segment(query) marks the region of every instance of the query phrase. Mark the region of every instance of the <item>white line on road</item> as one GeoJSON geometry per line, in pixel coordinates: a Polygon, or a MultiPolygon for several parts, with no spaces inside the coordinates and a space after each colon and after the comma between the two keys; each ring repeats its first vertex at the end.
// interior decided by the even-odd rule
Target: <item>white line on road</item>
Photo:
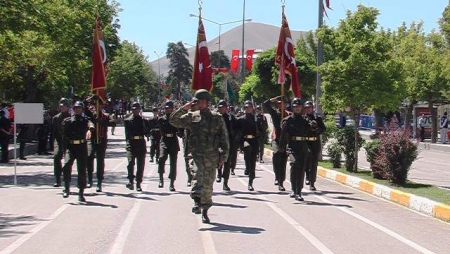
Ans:
{"type": "MultiPolygon", "coordinates": [[[[213,239],[210,231],[208,230],[202,230],[204,231],[200,231],[202,241],[204,249],[204,253],[211,254],[215,254],[217,253],[213,239]]],[[[201,216],[195,216],[199,218],[198,219],[199,228],[203,228],[205,225],[202,221],[201,216]]]]}
{"type": "Polygon", "coordinates": [[[21,246],[39,232],[43,229],[62,213],[69,207],[69,204],[64,204],[52,214],[51,215],[50,217],[46,219],[31,230],[27,233],[18,239],[6,248],[0,252],[0,254],[7,254],[11,253],[21,246]]]}
{"type": "MultiPolygon", "coordinates": [[[[422,253],[432,254],[433,252],[418,244],[402,236],[375,222],[374,222],[363,216],[351,211],[347,208],[342,207],[334,207],[349,215],[360,220],[381,231],[400,241],[422,253]]],[[[314,196],[324,202],[329,204],[333,204],[334,203],[330,201],[323,197],[319,196],[314,196]]],[[[274,174],[272,171],[268,170],[265,166],[259,165],[262,168],[269,173],[274,174]]]]}
{"type": "MultiPolygon", "coordinates": [[[[277,213],[288,223],[292,226],[311,243],[314,247],[318,249],[321,253],[332,254],[333,252],[327,247],[317,238],[307,230],[303,227],[293,218],[286,213],[281,209],[274,204],[268,201],[270,200],[266,197],[266,196],[262,194],[258,196],[265,201],[266,206],[267,205],[273,210],[277,213]]],[[[247,184],[244,180],[239,178],[238,181],[242,183],[245,187],[247,184]]]]}
{"type": "MultiPolygon", "coordinates": [[[[135,220],[140,209],[142,203],[142,199],[137,199],[128,214],[124,221],[116,238],[114,241],[109,253],[112,254],[119,254],[123,253],[126,242],[131,231],[132,225],[135,220]]],[[[146,178],[149,178],[150,176],[154,171],[154,167],[152,167],[152,169],[147,171],[146,178]]],[[[143,187],[144,191],[146,189],[149,184],[150,183],[146,183],[143,187]]]]}

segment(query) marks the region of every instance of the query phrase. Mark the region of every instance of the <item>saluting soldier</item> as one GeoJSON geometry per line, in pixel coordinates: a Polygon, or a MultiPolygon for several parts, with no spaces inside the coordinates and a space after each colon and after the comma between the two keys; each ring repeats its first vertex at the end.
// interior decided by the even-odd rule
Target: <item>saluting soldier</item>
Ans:
{"type": "Polygon", "coordinates": [[[262,125],[258,122],[254,113],[253,103],[247,99],[244,104],[245,115],[240,116],[237,120],[237,138],[240,142],[240,146],[242,147],[244,154],[245,165],[246,169],[244,174],[249,176],[248,188],[249,192],[254,190],[253,186],[253,182],[255,178],[256,163],[258,152],[259,146],[258,139],[262,132],[262,125]]]}
{"type": "Polygon", "coordinates": [[[196,214],[202,214],[202,219],[203,223],[209,223],[208,211],[212,205],[213,186],[216,173],[215,171],[218,164],[220,167],[228,158],[229,147],[227,130],[225,124],[221,115],[210,111],[209,106],[211,99],[210,93],[204,89],[198,89],[193,97],[198,99],[198,106],[199,110],[187,112],[191,107],[192,101],[186,104],[171,115],[170,121],[175,127],[190,129],[191,132],[189,140],[189,146],[194,162],[191,196],[194,201],[192,212],[196,214]]]}
{"type": "Polygon", "coordinates": [[[62,164],[61,160],[65,151],[64,149],[67,148],[67,144],[63,144],[63,127],[62,123],[66,118],[70,117],[69,108],[69,101],[65,98],[60,98],[59,104],[60,112],[53,117],[52,122],[52,134],[54,138],[54,154],[53,158],[54,164],[54,170],[55,182],[54,187],[61,187],[62,164]]]}
{"type": "Polygon", "coordinates": [[[155,106],[152,111],[153,113],[153,118],[148,121],[149,127],[150,130],[148,135],[151,143],[150,146],[150,162],[154,162],[154,157],[156,157],[156,162],[157,164],[159,160],[160,142],[161,138],[161,134],[158,123],[159,114],[159,109],[155,106]]]}
{"type": "Polygon", "coordinates": [[[320,157],[322,147],[321,144],[320,135],[326,131],[325,125],[321,117],[314,114],[313,102],[307,100],[304,105],[304,109],[305,116],[310,126],[308,134],[308,144],[311,152],[311,156],[309,158],[308,168],[306,170],[306,180],[305,184],[310,186],[310,190],[315,191],[316,189],[315,184],[317,176],[317,171],[318,161],[320,157]]]}
{"type": "Polygon", "coordinates": [[[159,118],[158,122],[161,133],[160,150],[158,167],[159,179],[159,183],[158,187],[163,188],[164,184],[164,180],[163,176],[165,172],[165,164],[168,157],[170,157],[170,169],[168,178],[170,179],[169,191],[175,191],[174,182],[176,180],[177,172],[177,156],[180,149],[178,140],[177,136],[178,130],[177,128],[170,124],[169,119],[170,115],[173,111],[174,105],[172,101],[167,101],[165,104],[165,115],[159,118]]]}
{"type": "MultiPolygon", "coordinates": [[[[191,129],[185,128],[181,130],[183,130],[183,152],[185,161],[185,165],[187,176],[187,186],[191,188],[192,174],[192,166],[193,168],[192,156],[191,152],[189,148],[190,130],[191,129]]],[[[193,112],[198,110],[198,99],[194,98],[192,100],[191,107],[188,112],[193,112]]]]}
{"type": "MultiPolygon", "coordinates": [[[[273,169],[275,176],[275,185],[278,185],[278,189],[285,192],[284,183],[286,176],[287,152],[279,149],[278,148],[280,139],[281,131],[282,112],[284,111],[281,95],[273,98],[266,100],[263,104],[265,110],[270,114],[273,125],[274,131],[274,135],[272,141],[272,146],[274,151],[272,154],[272,163],[273,169]],[[276,109],[272,108],[271,103],[276,103],[276,109]]],[[[285,113],[284,116],[288,116],[285,113]]]]}
{"type": "MultiPolygon", "coordinates": [[[[227,105],[228,107],[226,100],[220,100],[218,104],[218,110],[220,114],[221,114],[226,126],[228,134],[229,146],[229,154],[237,153],[237,146],[235,141],[237,128],[237,120],[235,116],[228,112],[227,105]]],[[[223,186],[223,190],[230,191],[228,184],[229,179],[230,175],[231,163],[232,157],[228,155],[228,159],[224,162],[223,167],[223,173],[222,171],[222,167],[218,167],[217,177],[218,181],[219,183],[222,177],[224,179],[223,186]]]]}
{"type": "Polygon", "coordinates": [[[292,106],[293,114],[283,119],[281,129],[280,144],[278,148],[280,152],[285,152],[287,148],[289,156],[291,168],[291,175],[290,179],[292,188],[292,192],[290,197],[294,198],[299,201],[304,201],[301,192],[303,186],[305,171],[307,167],[308,159],[307,159],[310,155],[308,140],[309,123],[302,114],[302,104],[301,99],[295,97],[292,101],[292,106]]]}
{"type": "Polygon", "coordinates": [[[107,144],[108,137],[107,135],[108,131],[108,127],[112,121],[109,115],[106,114],[102,111],[103,101],[95,96],[90,99],[91,107],[86,109],[85,113],[91,120],[96,128],[96,132],[91,137],[88,141],[88,160],[87,165],[88,183],[87,187],[89,188],[93,186],[93,181],[94,161],[96,158],[96,162],[97,169],[96,173],[97,183],[96,192],[102,192],[102,183],[104,179],[105,159],[107,144]]]}
{"type": "Polygon", "coordinates": [[[76,101],[73,106],[74,115],[64,120],[62,124],[63,127],[62,144],[67,144],[68,154],[63,168],[64,174],[64,180],[63,197],[66,198],[70,195],[70,187],[72,168],[74,161],[77,160],[78,183],[79,193],[78,201],[85,202],[84,194],[84,190],[86,186],[86,166],[88,154],[88,148],[86,139],[90,139],[91,136],[95,134],[95,129],[93,123],[85,116],[83,116],[84,104],[80,101],[76,101]]]}
{"type": "Polygon", "coordinates": [[[134,190],[134,180],[136,177],[136,190],[140,192],[142,189],[141,184],[143,180],[144,170],[145,165],[146,147],[146,143],[145,136],[148,130],[147,122],[140,114],[141,107],[138,102],[134,102],[131,106],[132,115],[124,120],[126,147],[128,162],[127,171],[128,169],[128,177],[127,177],[129,181],[126,186],[129,190],[134,190]],[[134,167],[136,164],[136,175],[134,175],[134,167]]]}

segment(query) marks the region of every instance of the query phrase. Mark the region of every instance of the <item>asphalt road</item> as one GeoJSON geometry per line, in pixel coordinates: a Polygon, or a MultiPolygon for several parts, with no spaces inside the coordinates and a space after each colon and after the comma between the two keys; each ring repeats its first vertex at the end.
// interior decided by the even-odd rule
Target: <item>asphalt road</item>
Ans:
{"type": "MultiPolygon", "coordinates": [[[[188,253],[387,253],[450,253],[450,224],[413,212],[400,206],[319,177],[317,184],[318,192],[305,191],[305,201],[299,202],[289,198],[288,192],[279,192],[273,184],[274,178],[269,158],[265,159],[266,163],[258,163],[254,192],[247,191],[247,178],[243,173],[244,165],[240,155],[236,175],[230,179],[231,192],[224,192],[220,183],[215,184],[214,205],[210,210],[211,224],[202,224],[200,217],[191,213],[192,202],[189,196],[183,158],[178,158],[178,177],[175,183],[176,192],[169,192],[167,174],[165,188],[158,188],[157,170],[155,164],[147,162],[142,193],[126,189],[126,163],[123,133],[123,128],[117,127],[115,136],[110,136],[106,165],[106,177],[102,193],[96,193],[94,188],[86,190],[86,203],[78,203],[76,193],[77,189],[73,187],[71,197],[63,200],[60,188],[53,188],[53,164],[50,156],[28,156],[28,161],[20,161],[17,168],[19,185],[13,186],[13,166],[0,166],[0,249],[0,253],[188,253]]],[[[71,183],[76,185],[76,176],[71,183]]]]}

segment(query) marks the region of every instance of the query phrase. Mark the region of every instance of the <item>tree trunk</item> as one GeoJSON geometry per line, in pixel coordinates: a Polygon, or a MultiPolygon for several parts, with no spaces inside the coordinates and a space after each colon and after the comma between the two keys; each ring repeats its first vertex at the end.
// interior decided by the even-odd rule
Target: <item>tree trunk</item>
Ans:
{"type": "Polygon", "coordinates": [[[433,105],[434,105],[432,101],[430,99],[428,102],[428,107],[431,113],[431,122],[432,126],[431,135],[431,143],[436,143],[437,139],[437,112],[433,109],[433,105]]]}
{"type": "Polygon", "coordinates": [[[414,105],[412,103],[408,105],[406,109],[405,122],[404,126],[405,130],[410,131],[411,131],[411,127],[410,122],[412,118],[413,110],[414,105]]]}
{"type": "Polygon", "coordinates": [[[355,115],[355,143],[354,164],[354,168],[353,172],[357,172],[358,170],[358,160],[359,142],[359,126],[360,114],[358,113],[356,114],[355,115]]]}

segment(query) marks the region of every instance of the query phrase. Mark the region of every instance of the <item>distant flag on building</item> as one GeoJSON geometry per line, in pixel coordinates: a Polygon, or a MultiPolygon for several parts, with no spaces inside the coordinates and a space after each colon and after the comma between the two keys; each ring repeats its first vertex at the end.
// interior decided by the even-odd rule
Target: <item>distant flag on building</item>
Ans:
{"type": "Polygon", "coordinates": [[[296,65],[294,50],[294,43],[292,39],[291,33],[283,8],[282,15],[282,25],[280,31],[279,39],[275,59],[275,63],[280,66],[280,68],[278,80],[279,84],[284,85],[285,81],[285,74],[289,74],[291,78],[291,89],[296,97],[301,98],[301,94],[298,76],[298,71],[296,65]]]}
{"type": "Polygon", "coordinates": [[[99,17],[97,17],[94,24],[93,37],[93,45],[92,68],[91,89],[92,93],[94,93],[98,95],[101,100],[106,101],[105,90],[107,85],[106,81],[107,71],[107,58],[105,45],[101,26],[101,22],[99,17]]]}
{"type": "Polygon", "coordinates": [[[231,69],[232,71],[237,72],[239,64],[239,56],[240,50],[238,49],[233,49],[232,52],[231,69]]]}
{"type": "Polygon", "coordinates": [[[246,60],[246,65],[247,69],[251,71],[252,70],[253,60],[254,49],[249,49],[248,51],[247,49],[246,60]]]}
{"type": "Polygon", "coordinates": [[[212,71],[206,38],[205,31],[202,20],[202,19],[200,14],[199,21],[198,30],[194,63],[194,68],[192,80],[192,90],[205,89],[210,91],[212,87],[212,71]]]}

